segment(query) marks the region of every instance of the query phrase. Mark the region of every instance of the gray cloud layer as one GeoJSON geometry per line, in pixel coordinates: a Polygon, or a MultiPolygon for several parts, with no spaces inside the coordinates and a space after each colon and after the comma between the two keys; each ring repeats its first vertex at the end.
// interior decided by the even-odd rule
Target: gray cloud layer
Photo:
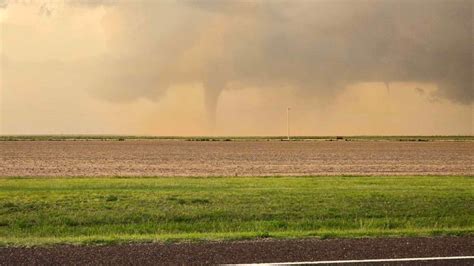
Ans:
{"type": "Polygon", "coordinates": [[[298,89],[302,95],[315,95],[329,99],[347,85],[359,82],[423,82],[436,83],[439,87],[439,96],[461,103],[471,103],[473,86],[472,27],[472,0],[411,0],[355,1],[351,0],[321,1],[184,1],[178,2],[156,1],[121,2],[109,1],[71,1],[69,4],[94,7],[104,4],[108,6],[103,22],[110,54],[85,64],[84,73],[88,73],[88,87],[92,94],[114,101],[127,101],[142,97],[158,98],[170,85],[188,83],[201,83],[206,88],[207,104],[210,114],[215,109],[220,92],[225,89],[251,86],[265,89],[286,86],[298,89]]]}

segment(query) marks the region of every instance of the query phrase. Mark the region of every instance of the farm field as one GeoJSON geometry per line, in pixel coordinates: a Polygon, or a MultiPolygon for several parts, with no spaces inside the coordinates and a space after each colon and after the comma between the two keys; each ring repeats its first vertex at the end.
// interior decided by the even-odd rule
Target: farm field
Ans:
{"type": "Polygon", "coordinates": [[[202,141],[167,140],[104,141],[97,140],[87,141],[67,141],[0,141],[0,176],[9,177],[13,176],[62,177],[82,176],[86,177],[99,176],[289,176],[342,175],[473,175],[474,142],[468,141],[316,141],[202,141]]]}
{"type": "Polygon", "coordinates": [[[52,244],[110,244],[135,242],[190,240],[230,240],[263,238],[346,237],[472,235],[474,228],[474,178],[466,176],[412,176],[360,177],[276,177],[154,178],[0,178],[0,244],[4,246],[24,246],[52,244]]]}

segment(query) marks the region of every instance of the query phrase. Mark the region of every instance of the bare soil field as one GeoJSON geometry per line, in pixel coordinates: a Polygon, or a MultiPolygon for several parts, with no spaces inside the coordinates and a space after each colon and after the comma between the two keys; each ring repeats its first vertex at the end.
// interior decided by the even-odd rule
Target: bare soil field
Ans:
{"type": "Polygon", "coordinates": [[[0,176],[267,176],[344,175],[473,175],[474,142],[403,142],[389,141],[377,142],[363,141],[359,142],[341,141],[298,141],[292,142],[270,141],[195,142],[172,140],[140,140],[136,141],[10,141],[0,141],[0,176]]]}

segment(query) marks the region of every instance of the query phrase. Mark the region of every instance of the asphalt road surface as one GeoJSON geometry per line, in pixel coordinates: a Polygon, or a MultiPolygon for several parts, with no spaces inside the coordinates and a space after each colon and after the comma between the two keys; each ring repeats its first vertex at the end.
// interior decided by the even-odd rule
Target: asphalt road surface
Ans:
{"type": "MultiPolygon", "coordinates": [[[[474,256],[474,236],[467,237],[408,238],[335,239],[319,240],[314,239],[302,240],[269,240],[247,241],[162,244],[140,244],[105,246],[62,246],[27,248],[0,248],[0,265],[82,265],[86,264],[101,265],[146,265],[169,264],[234,264],[296,262],[346,260],[379,259],[432,257],[474,256]]],[[[474,265],[474,259],[461,260],[399,262],[363,263],[367,265],[474,265]]]]}

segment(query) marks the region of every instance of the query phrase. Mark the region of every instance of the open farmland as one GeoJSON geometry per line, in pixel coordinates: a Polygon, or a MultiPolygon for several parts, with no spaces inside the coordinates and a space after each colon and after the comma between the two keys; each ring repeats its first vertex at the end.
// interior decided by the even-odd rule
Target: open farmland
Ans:
{"type": "Polygon", "coordinates": [[[139,176],[299,176],[322,175],[473,175],[474,141],[436,141],[420,142],[386,141],[294,141],[290,142],[276,141],[206,141],[202,142],[174,140],[95,141],[0,141],[0,176],[139,176]]]}

